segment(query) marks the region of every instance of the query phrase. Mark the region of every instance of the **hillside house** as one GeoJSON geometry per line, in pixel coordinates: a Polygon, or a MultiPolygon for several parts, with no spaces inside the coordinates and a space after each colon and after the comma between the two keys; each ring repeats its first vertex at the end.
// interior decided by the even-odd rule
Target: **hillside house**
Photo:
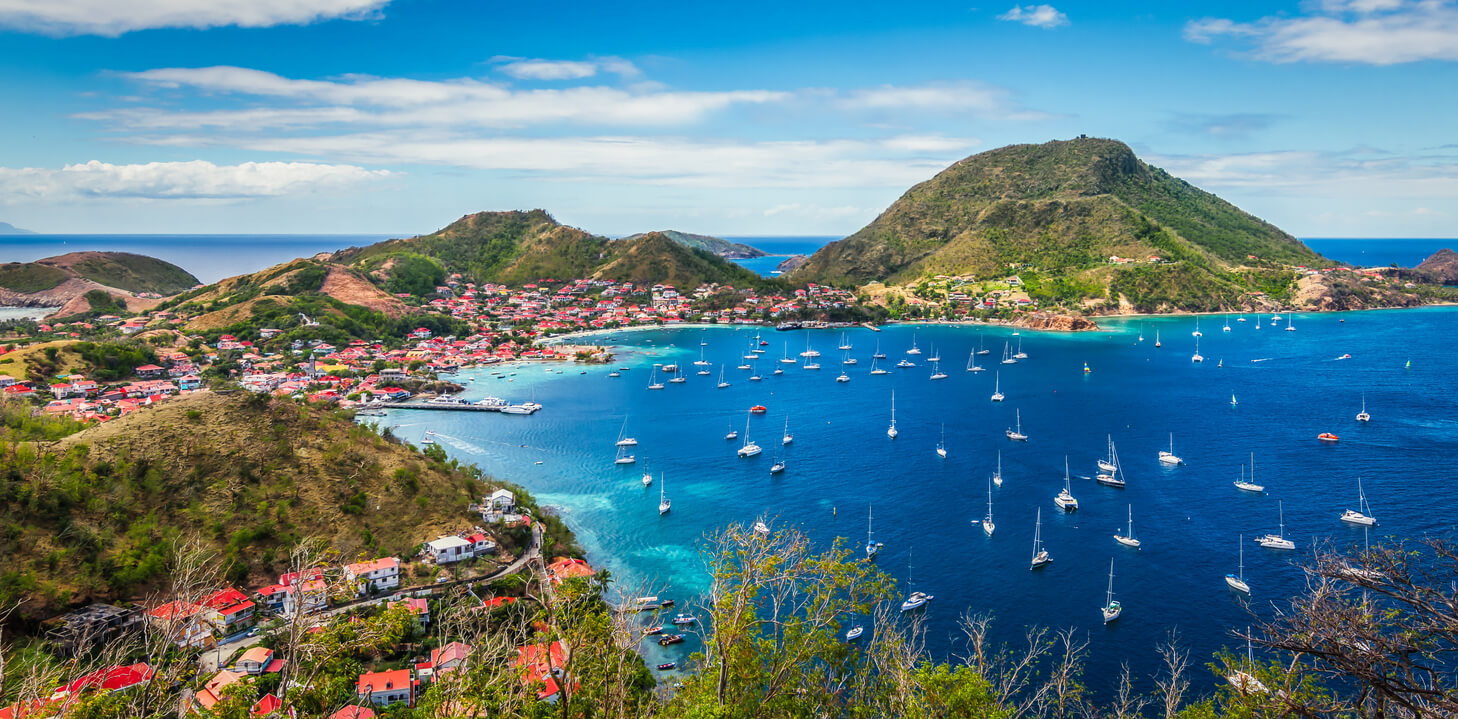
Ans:
{"type": "Polygon", "coordinates": [[[426,544],[428,555],[438,564],[447,564],[474,558],[473,544],[459,537],[451,536],[443,536],[426,544]]]}
{"type": "Polygon", "coordinates": [[[376,706],[383,707],[402,702],[413,707],[415,684],[409,669],[398,669],[389,671],[367,673],[359,675],[357,682],[357,694],[376,706]]]}
{"type": "Polygon", "coordinates": [[[399,560],[394,557],[385,557],[366,562],[361,562],[348,565],[344,568],[345,580],[355,585],[360,595],[389,590],[399,586],[399,560]]]}

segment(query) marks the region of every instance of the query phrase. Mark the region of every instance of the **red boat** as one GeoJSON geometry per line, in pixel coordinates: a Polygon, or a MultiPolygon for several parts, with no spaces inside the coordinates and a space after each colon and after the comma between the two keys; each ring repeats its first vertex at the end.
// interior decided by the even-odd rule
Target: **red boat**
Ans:
{"type": "Polygon", "coordinates": [[[1319,434],[1317,437],[1318,441],[1333,443],[1339,441],[1339,437],[1336,435],[1328,432],[1319,434]]]}
{"type": "Polygon", "coordinates": [[[750,412],[753,414],[764,414],[767,412],[767,408],[762,405],[756,405],[750,408],[750,412]]]}
{"type": "Polygon", "coordinates": [[[676,668],[676,662],[668,662],[657,665],[657,670],[665,671],[672,670],[676,668]]]}
{"type": "Polygon", "coordinates": [[[656,626],[645,628],[644,633],[646,635],[657,635],[662,633],[664,627],[660,625],[656,626]]]}

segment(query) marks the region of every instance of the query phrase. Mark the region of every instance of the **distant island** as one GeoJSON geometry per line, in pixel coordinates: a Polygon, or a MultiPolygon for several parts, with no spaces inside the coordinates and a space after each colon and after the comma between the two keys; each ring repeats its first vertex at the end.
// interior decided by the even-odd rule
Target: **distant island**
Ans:
{"type": "Polygon", "coordinates": [[[60,307],[59,314],[75,314],[93,310],[144,309],[156,304],[163,297],[176,294],[200,284],[198,279],[180,267],[155,258],[130,253],[85,251],[70,253],[26,263],[0,263],[0,306],[60,307]]]}
{"type": "MultiPolygon", "coordinates": [[[[766,256],[768,253],[746,244],[733,242],[722,238],[707,235],[687,233],[673,230],[664,230],[659,233],[673,241],[688,247],[707,251],[726,259],[749,259],[766,256]]],[[[644,237],[647,233],[641,233],[622,238],[623,241],[631,241],[644,237]]]]}
{"type": "Polygon", "coordinates": [[[20,228],[5,222],[0,222],[0,235],[31,235],[36,233],[30,230],[20,228]]]}

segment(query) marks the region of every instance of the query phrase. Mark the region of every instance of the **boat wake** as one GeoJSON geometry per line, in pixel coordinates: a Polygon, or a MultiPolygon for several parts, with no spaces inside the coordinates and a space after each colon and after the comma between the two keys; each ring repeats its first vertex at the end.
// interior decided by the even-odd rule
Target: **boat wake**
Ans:
{"type": "Polygon", "coordinates": [[[1266,357],[1268,358],[1260,358],[1249,360],[1253,363],[1269,361],[1274,358],[1266,357]]]}

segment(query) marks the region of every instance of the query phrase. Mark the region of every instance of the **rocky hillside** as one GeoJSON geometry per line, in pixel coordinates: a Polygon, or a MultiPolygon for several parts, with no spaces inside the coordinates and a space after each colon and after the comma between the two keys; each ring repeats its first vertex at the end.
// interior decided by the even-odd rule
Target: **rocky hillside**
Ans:
{"type": "MultiPolygon", "coordinates": [[[[755,247],[742,243],[738,243],[712,236],[688,233],[672,230],[666,230],[658,232],[673,241],[690,248],[704,250],[726,259],[746,259],[767,256],[765,252],[755,247]]],[[[630,241],[638,239],[650,233],[640,233],[622,238],[622,241],[630,241]]]]}
{"type": "Polygon", "coordinates": [[[76,252],[27,263],[7,263],[0,266],[0,305],[42,307],[49,306],[62,307],[58,314],[73,314],[87,311],[91,307],[83,298],[88,292],[101,291],[133,309],[149,306],[156,302],[138,296],[142,294],[160,296],[173,295],[198,285],[198,279],[181,268],[156,258],[121,252],[76,252]]]}
{"type": "Polygon", "coordinates": [[[1218,305],[1243,291],[1264,288],[1275,268],[1292,265],[1324,266],[1330,264],[1292,236],[1218,198],[1141,161],[1125,144],[1114,140],[1083,138],[1042,144],[1010,146],[968,157],[911,189],[864,229],[815,253],[791,279],[858,284],[874,281],[906,284],[931,275],[954,275],[982,279],[1025,273],[1063,284],[1060,301],[1106,300],[1111,306],[1120,300],[1153,309],[1168,302],[1154,296],[1165,289],[1202,295],[1197,308],[1218,305]],[[1112,256],[1133,260],[1114,266],[1112,256]]]}
{"type": "Polygon", "coordinates": [[[1429,274],[1437,281],[1447,285],[1458,285],[1458,252],[1445,248],[1432,255],[1419,264],[1416,269],[1429,274]]]}
{"type": "Polygon", "coordinates": [[[173,542],[195,540],[217,555],[215,568],[237,582],[260,582],[277,574],[287,558],[283,548],[306,536],[325,539],[345,557],[411,553],[420,542],[471,525],[465,508],[485,487],[480,481],[399,443],[387,440],[331,411],[240,394],[201,393],[170,400],[157,407],[89,428],[44,447],[4,439],[4,465],[10,468],[0,487],[0,545],[9,560],[0,578],[0,606],[23,600],[18,611],[28,617],[42,617],[59,607],[95,599],[132,597],[162,582],[173,542]]]}

